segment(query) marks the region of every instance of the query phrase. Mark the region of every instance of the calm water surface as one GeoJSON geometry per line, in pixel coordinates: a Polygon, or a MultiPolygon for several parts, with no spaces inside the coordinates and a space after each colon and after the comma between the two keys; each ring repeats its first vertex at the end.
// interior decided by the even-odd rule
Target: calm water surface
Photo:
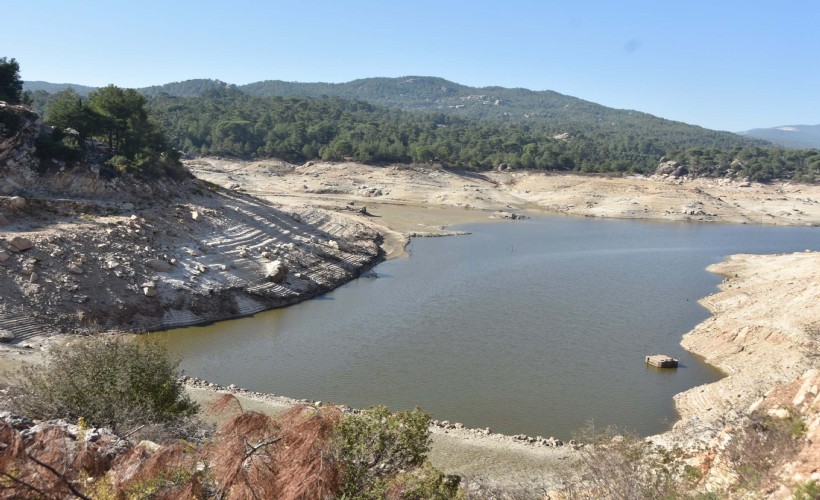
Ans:
{"type": "Polygon", "coordinates": [[[539,217],[532,220],[462,226],[473,235],[413,240],[409,248],[412,258],[381,263],[376,269],[379,279],[359,279],[318,298],[297,305],[243,319],[152,334],[166,342],[172,352],[181,355],[184,372],[224,385],[233,383],[248,389],[362,407],[383,403],[396,410],[420,406],[435,417],[502,432],[569,438],[574,430],[593,418],[598,426],[612,424],[649,434],[665,430],[675,419],[672,395],[692,387],[719,379],[720,373],[678,346],[681,336],[709,315],[696,301],[714,291],[721,278],[703,269],[733,253],[769,253],[820,249],[820,228],[805,228],[647,222],[550,217],[539,217]],[[680,369],[663,371],[645,367],[643,356],[657,351],[681,359],[680,369]]]}

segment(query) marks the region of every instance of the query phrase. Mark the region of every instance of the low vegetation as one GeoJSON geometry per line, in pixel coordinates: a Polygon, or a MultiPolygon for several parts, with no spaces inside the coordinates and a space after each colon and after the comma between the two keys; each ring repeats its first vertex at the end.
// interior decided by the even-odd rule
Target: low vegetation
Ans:
{"type": "Polygon", "coordinates": [[[579,432],[576,438],[585,444],[580,450],[580,458],[578,465],[580,481],[567,487],[565,492],[569,498],[603,498],[623,500],[633,500],[682,497],[681,481],[692,476],[685,473],[685,466],[678,460],[679,452],[654,446],[633,434],[620,432],[613,428],[598,429],[593,424],[589,424],[579,432]]]}
{"type": "Polygon", "coordinates": [[[736,494],[749,493],[772,489],[779,481],[775,474],[781,465],[793,459],[799,450],[799,444],[806,431],[805,423],[799,413],[793,410],[787,410],[788,414],[787,418],[778,418],[761,411],[754,412],[748,418],[746,424],[735,433],[726,445],[724,451],[725,461],[719,466],[724,474],[733,479],[732,491],[736,494]]]}
{"type": "MultiPolygon", "coordinates": [[[[723,444],[696,467],[688,464],[684,450],[656,446],[633,434],[620,432],[611,428],[600,430],[589,424],[576,437],[586,444],[579,450],[578,472],[579,481],[566,487],[563,492],[567,498],[588,499],[606,498],[623,500],[666,499],[756,498],[775,491],[782,481],[777,475],[785,464],[790,463],[801,450],[806,431],[805,422],[797,411],[789,409],[786,418],[775,417],[763,411],[757,411],[748,416],[743,422],[724,431],[721,438],[723,444]],[[704,490],[707,478],[713,478],[709,493],[704,490]]],[[[792,487],[793,496],[800,499],[819,498],[817,494],[820,490],[816,482],[810,481],[792,487]]]]}
{"type": "Polygon", "coordinates": [[[429,418],[420,410],[392,413],[384,406],[345,415],[335,407],[297,406],[277,417],[244,411],[232,395],[225,395],[210,411],[225,412],[226,422],[206,440],[179,439],[165,433],[164,445],[126,445],[125,438],[144,425],[179,426],[180,420],[192,417],[198,407],[186,396],[174,364],[162,348],[150,343],[106,337],[81,339],[50,355],[46,365],[26,369],[23,390],[13,403],[16,412],[42,420],[63,418],[77,424],[76,431],[60,425],[44,426],[35,432],[21,433],[7,421],[0,420],[0,470],[0,496],[23,496],[99,498],[335,498],[453,498],[458,495],[459,479],[440,473],[425,461],[430,445],[429,418]],[[120,437],[87,439],[92,428],[111,427],[120,437]]]}
{"type": "Polygon", "coordinates": [[[74,340],[64,347],[51,351],[44,366],[32,365],[24,368],[21,394],[15,400],[15,409],[20,414],[43,420],[65,418],[75,421],[82,417],[90,426],[109,427],[116,431],[125,431],[143,424],[173,424],[196,413],[198,408],[186,394],[177,374],[178,362],[173,362],[160,345],[113,337],[98,338],[93,337],[74,340]]]}

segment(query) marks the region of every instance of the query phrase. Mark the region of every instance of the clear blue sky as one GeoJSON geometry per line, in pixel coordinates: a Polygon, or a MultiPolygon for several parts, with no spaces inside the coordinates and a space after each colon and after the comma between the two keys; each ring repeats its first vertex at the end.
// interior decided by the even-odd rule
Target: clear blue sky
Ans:
{"type": "Polygon", "coordinates": [[[735,131],[788,124],[820,124],[820,0],[807,0],[516,1],[395,1],[319,0],[295,2],[236,0],[163,1],[1,0],[0,55],[18,59],[23,79],[91,85],[114,84],[125,87],[138,87],[196,78],[214,78],[238,84],[267,80],[343,82],[365,77],[418,75],[439,76],[465,85],[518,87],[555,91],[618,108],[629,108],[710,128],[735,131]]]}

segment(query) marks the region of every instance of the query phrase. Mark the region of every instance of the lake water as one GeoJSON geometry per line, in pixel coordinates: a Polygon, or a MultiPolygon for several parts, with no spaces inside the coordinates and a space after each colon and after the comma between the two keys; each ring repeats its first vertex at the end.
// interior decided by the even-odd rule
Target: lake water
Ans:
{"type": "Polygon", "coordinates": [[[665,430],[676,418],[671,396],[694,386],[719,379],[721,373],[679,347],[681,336],[709,315],[696,301],[713,292],[722,278],[705,271],[706,266],[734,253],[773,253],[820,249],[820,228],[671,223],[554,217],[539,217],[524,221],[477,224],[459,227],[474,233],[468,236],[416,239],[410,245],[411,258],[385,262],[376,267],[377,279],[361,278],[311,301],[241,319],[153,334],[167,343],[171,352],[181,356],[184,372],[224,385],[232,383],[247,389],[361,407],[385,403],[393,409],[407,409],[419,405],[434,417],[501,432],[569,438],[572,432],[591,419],[598,425],[616,425],[647,435],[665,430]],[[666,353],[681,360],[678,370],[660,370],[644,366],[643,357],[652,353],[666,353]]]}

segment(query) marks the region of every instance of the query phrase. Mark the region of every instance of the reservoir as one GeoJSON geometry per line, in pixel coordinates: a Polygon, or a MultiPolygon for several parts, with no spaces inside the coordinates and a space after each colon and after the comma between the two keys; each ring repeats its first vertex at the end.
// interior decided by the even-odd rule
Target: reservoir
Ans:
{"type": "Polygon", "coordinates": [[[777,253],[820,249],[820,228],[780,227],[610,220],[558,217],[535,217],[529,220],[474,224],[457,227],[472,233],[466,236],[414,239],[409,247],[411,258],[386,261],[375,268],[378,278],[360,278],[320,297],[283,309],[264,312],[248,318],[151,334],[164,342],[172,353],[181,357],[184,372],[222,385],[235,384],[246,389],[360,407],[386,403],[393,411],[419,406],[436,419],[445,419],[498,432],[571,438],[572,432],[593,419],[596,426],[613,425],[647,435],[666,430],[676,419],[672,396],[691,387],[720,379],[721,373],[679,347],[680,337],[709,315],[696,301],[714,291],[722,278],[707,272],[704,268],[732,253],[777,253]],[[681,360],[678,369],[661,370],[645,366],[644,356],[660,352],[681,360]]]}

